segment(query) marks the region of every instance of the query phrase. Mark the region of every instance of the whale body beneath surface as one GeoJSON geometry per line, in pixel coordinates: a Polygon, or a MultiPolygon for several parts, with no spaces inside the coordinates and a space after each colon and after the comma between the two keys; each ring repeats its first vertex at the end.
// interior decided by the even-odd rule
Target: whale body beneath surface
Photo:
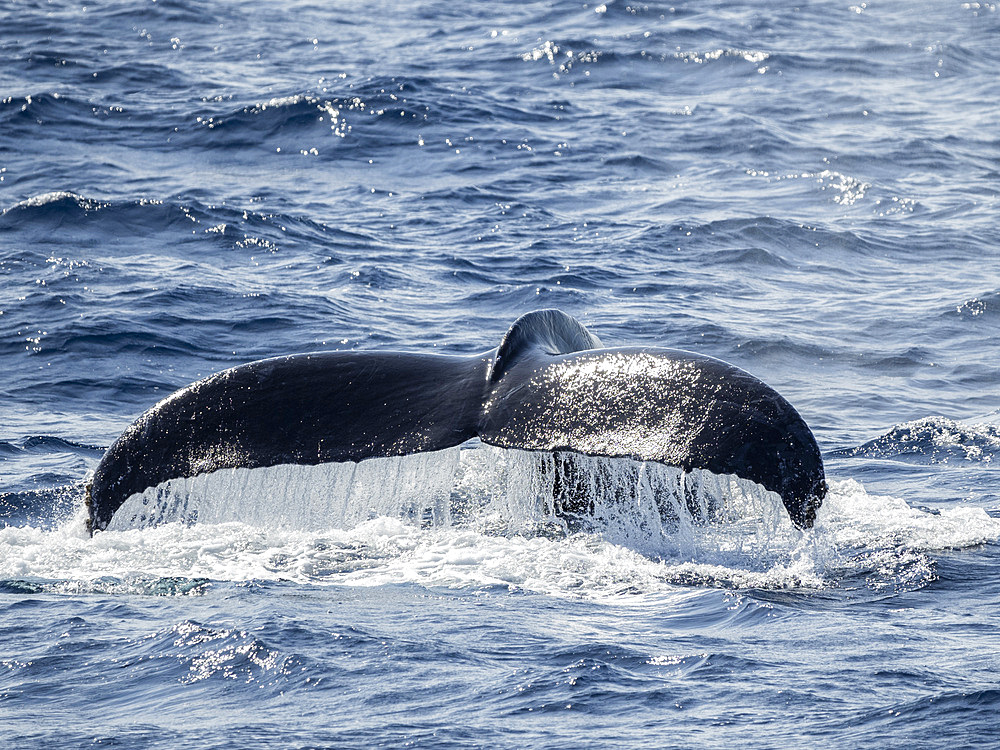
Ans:
{"type": "Polygon", "coordinates": [[[480,355],[460,356],[395,352],[317,352],[260,360],[226,370],[178,390],[145,412],[112,444],[96,468],[87,492],[90,532],[105,529],[117,509],[132,496],[167,481],[226,469],[319,464],[405,455],[454,447],[474,438],[496,447],[654,461],[687,471],[699,469],[749,480],[779,495],[795,526],[809,529],[827,490],[820,450],[806,423],[783,397],[754,376],[721,360],[685,351],[651,347],[601,348],[601,342],[575,319],[555,309],[527,313],[512,324],[498,348],[480,355]]]}

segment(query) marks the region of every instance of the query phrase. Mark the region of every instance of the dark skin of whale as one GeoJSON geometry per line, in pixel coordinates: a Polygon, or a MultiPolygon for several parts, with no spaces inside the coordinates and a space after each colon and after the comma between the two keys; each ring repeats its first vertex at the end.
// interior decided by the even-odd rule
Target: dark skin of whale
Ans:
{"type": "Polygon", "coordinates": [[[827,488],[817,441],[790,403],[761,381],[724,361],[684,351],[651,347],[604,348],[578,321],[558,311],[545,309],[521,317],[512,326],[497,349],[481,355],[459,356],[388,352],[318,352],[257,361],[226,370],[175,392],[139,417],[108,450],[98,466],[87,493],[91,531],[105,529],[117,509],[132,495],[173,478],[194,476],[228,468],[255,468],[287,464],[309,465],[403,455],[457,446],[475,437],[498,447],[629,458],[741,476],[779,494],[795,526],[810,528],[827,488]]]}

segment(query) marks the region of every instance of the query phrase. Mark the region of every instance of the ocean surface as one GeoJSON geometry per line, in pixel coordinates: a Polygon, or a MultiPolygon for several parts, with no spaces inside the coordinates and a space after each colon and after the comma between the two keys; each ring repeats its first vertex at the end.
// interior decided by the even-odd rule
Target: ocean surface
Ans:
{"type": "Polygon", "coordinates": [[[1000,746],[1000,14],[994,1],[806,1],[383,3],[201,0],[3,0],[0,24],[0,746],[15,748],[949,748],[1000,746]],[[328,517],[314,512],[319,486],[274,503],[278,473],[192,524],[163,517],[87,535],[82,488],[107,447],[138,414],[181,385],[253,359],[311,350],[397,350],[469,354],[493,349],[519,314],[556,307],[579,319],[607,345],[663,345],[713,355],[752,372],[787,398],[813,428],[832,487],[812,531],[795,531],[774,495],[747,493],[740,522],[708,524],[689,518],[655,531],[631,515],[569,531],[538,510],[523,454],[473,444],[425,457],[466,511],[414,516],[402,459],[359,469],[354,505],[328,517]]]}

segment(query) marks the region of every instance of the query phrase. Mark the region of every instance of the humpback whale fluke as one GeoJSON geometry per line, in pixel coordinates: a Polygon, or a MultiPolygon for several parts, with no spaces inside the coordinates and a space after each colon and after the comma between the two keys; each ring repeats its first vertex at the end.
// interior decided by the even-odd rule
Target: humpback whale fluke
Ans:
{"type": "Polygon", "coordinates": [[[526,314],[512,324],[498,348],[480,355],[460,356],[390,352],[317,352],[256,361],[220,372],[173,393],[140,416],[110,447],[96,469],[88,493],[90,530],[105,529],[117,509],[131,496],[166,481],[231,468],[256,468],[290,464],[306,465],[404,455],[453,447],[475,437],[496,447],[580,453],[658,462],[686,470],[700,469],[750,480],[780,495],[792,521],[800,528],[810,528],[826,491],[822,459],[814,437],[794,408],[770,387],[743,370],[717,359],[680,350],[649,347],[601,348],[600,341],[573,318],[555,309],[526,314]]]}

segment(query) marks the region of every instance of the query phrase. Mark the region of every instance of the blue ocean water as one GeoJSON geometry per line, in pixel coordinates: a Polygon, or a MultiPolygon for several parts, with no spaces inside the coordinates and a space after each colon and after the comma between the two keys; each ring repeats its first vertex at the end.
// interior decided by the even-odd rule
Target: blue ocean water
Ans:
{"type": "Polygon", "coordinates": [[[1000,696],[1000,222],[1000,15],[994,2],[555,3],[242,3],[200,0],[5,0],[0,7],[0,722],[9,747],[245,748],[422,747],[995,747],[1000,696]],[[682,525],[652,538],[627,523],[568,535],[539,524],[518,484],[518,455],[473,446],[440,459],[462,467],[462,496],[483,507],[482,515],[426,526],[405,517],[391,476],[373,472],[363,491],[383,498],[379,511],[316,522],[306,501],[277,511],[268,485],[203,524],[164,523],[86,535],[82,486],[107,446],[144,408],[198,377],[260,357],[320,349],[478,352],[493,348],[518,314],[551,306],[575,315],[608,345],[647,344],[690,349],[729,360],[775,386],[809,422],[824,454],[831,490],[813,531],[800,534],[758,496],[739,525],[682,525]]]}

